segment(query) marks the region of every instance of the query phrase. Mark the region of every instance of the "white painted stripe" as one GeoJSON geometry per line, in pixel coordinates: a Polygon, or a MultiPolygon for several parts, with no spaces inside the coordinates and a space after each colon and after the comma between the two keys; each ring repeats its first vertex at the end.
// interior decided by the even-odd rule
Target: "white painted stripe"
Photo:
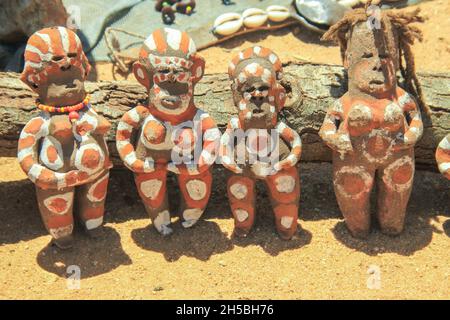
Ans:
{"type": "Polygon", "coordinates": [[[132,166],[133,163],[137,160],[135,152],[132,152],[130,153],[123,159],[125,163],[126,163],[131,166],[132,166]]]}
{"type": "Polygon", "coordinates": [[[154,159],[151,157],[147,157],[144,161],[144,172],[153,172],[155,169],[154,159]]]}
{"type": "Polygon", "coordinates": [[[439,143],[438,147],[446,151],[450,151],[450,140],[449,142],[450,135],[446,137],[439,143]]]}
{"type": "Polygon", "coordinates": [[[42,166],[37,164],[33,164],[28,173],[28,175],[29,179],[33,182],[36,182],[37,179],[41,173],[41,172],[43,169],[43,167],[42,166]]]}
{"type": "Polygon", "coordinates": [[[50,61],[52,58],[52,54],[48,53],[45,54],[41,52],[38,48],[32,45],[28,44],[25,49],[25,51],[28,51],[39,55],[40,59],[43,61],[50,61]]]}
{"type": "Polygon", "coordinates": [[[157,47],[153,37],[153,35],[150,35],[144,42],[145,46],[147,46],[147,48],[151,51],[157,50],[156,49],[157,47]]]}
{"type": "Polygon", "coordinates": [[[122,121],[120,122],[119,123],[117,129],[123,131],[121,130],[126,131],[127,131],[131,132],[133,129],[133,127],[127,123],[126,123],[122,121]]]}
{"type": "Polygon", "coordinates": [[[440,172],[444,173],[448,170],[450,169],[450,162],[445,162],[440,164],[439,163],[438,169],[439,167],[440,172]]]}
{"type": "Polygon", "coordinates": [[[47,34],[45,34],[37,32],[34,34],[39,37],[45,42],[48,47],[49,51],[47,52],[52,53],[53,53],[53,49],[52,48],[50,36],[47,34]]]}
{"type": "Polygon", "coordinates": [[[166,39],[168,45],[174,50],[179,50],[181,41],[182,33],[178,30],[171,28],[166,28],[164,29],[167,34],[166,39]]]}
{"type": "Polygon", "coordinates": [[[197,51],[196,46],[193,40],[191,38],[189,41],[189,55],[195,54],[197,51]]]}
{"type": "Polygon", "coordinates": [[[278,57],[274,54],[273,53],[269,55],[269,59],[272,64],[275,64],[278,59],[278,57]]]}
{"type": "Polygon", "coordinates": [[[67,186],[66,179],[66,174],[64,173],[60,173],[56,172],[55,175],[55,176],[57,180],[57,189],[60,190],[66,187],[67,186]]]}
{"type": "Polygon", "coordinates": [[[69,39],[67,29],[63,27],[59,26],[58,28],[57,26],[61,39],[61,40],[63,47],[64,52],[68,53],[69,51],[69,39]]]}
{"type": "Polygon", "coordinates": [[[33,147],[29,147],[18,151],[17,157],[19,162],[22,162],[24,158],[26,158],[28,156],[33,154],[34,150],[34,148],[33,147]]]}
{"type": "Polygon", "coordinates": [[[116,140],[116,146],[118,150],[120,150],[130,143],[128,140],[116,140]]]}
{"type": "Polygon", "coordinates": [[[26,61],[24,67],[25,70],[28,66],[31,68],[36,69],[40,69],[44,66],[43,65],[40,61],[40,63],[37,63],[30,61],[26,61]]]}
{"type": "Polygon", "coordinates": [[[128,115],[132,120],[133,122],[138,123],[140,122],[140,117],[139,113],[138,113],[136,108],[133,109],[129,111],[128,110],[128,115]]]}
{"type": "Polygon", "coordinates": [[[277,132],[281,135],[283,134],[283,132],[287,127],[287,125],[282,122],[279,122],[276,127],[277,132]]]}

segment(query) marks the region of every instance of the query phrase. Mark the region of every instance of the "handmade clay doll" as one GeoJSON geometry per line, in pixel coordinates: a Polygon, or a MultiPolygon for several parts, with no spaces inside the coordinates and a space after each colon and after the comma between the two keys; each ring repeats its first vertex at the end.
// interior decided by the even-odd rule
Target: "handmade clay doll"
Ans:
{"type": "Polygon", "coordinates": [[[275,221],[278,232],[283,239],[291,239],[297,229],[298,208],[300,193],[300,188],[298,172],[296,166],[301,154],[301,141],[298,134],[278,119],[278,114],[284,106],[286,97],[285,90],[279,82],[282,75],[282,65],[277,55],[267,48],[257,46],[244,50],[234,57],[229,65],[228,73],[232,82],[232,91],[234,103],[238,110],[238,116],[231,118],[221,140],[221,156],[222,164],[233,173],[228,180],[227,186],[229,199],[235,222],[235,235],[240,236],[246,236],[252,228],[255,218],[255,180],[262,180],[266,183],[275,216],[275,221]]]}
{"type": "Polygon", "coordinates": [[[379,28],[374,23],[368,23],[368,16],[364,8],[351,11],[325,34],[323,38],[337,40],[341,46],[344,64],[348,74],[348,92],[334,103],[327,113],[319,133],[323,140],[333,151],[333,179],[337,200],[351,234],[356,237],[366,237],[370,231],[370,215],[369,198],[375,182],[377,186],[377,218],[382,232],[391,235],[398,235],[403,230],[406,208],[412,187],[414,172],[414,146],[422,135],[423,127],[420,111],[414,97],[397,85],[396,74],[400,68],[403,72],[408,90],[417,94],[421,100],[420,87],[414,72],[414,63],[410,46],[416,37],[420,39],[420,31],[408,23],[422,21],[416,12],[410,13],[382,12],[379,28]],[[400,54],[404,55],[407,70],[401,65],[400,54]]]}
{"type": "Polygon", "coordinates": [[[35,33],[29,38],[25,51],[25,67],[20,79],[38,94],[37,106],[42,112],[28,122],[22,130],[18,144],[18,157],[21,167],[35,185],[39,209],[45,225],[57,246],[64,248],[72,246],[73,212],[74,200],[83,225],[90,235],[95,235],[103,220],[104,204],[108,182],[109,170],[111,166],[104,137],[110,128],[110,123],[94,111],[90,104],[84,86],[84,82],[90,70],[90,66],[82,48],[81,42],[74,32],[64,27],[54,27],[43,29],[35,33]]]}
{"type": "Polygon", "coordinates": [[[445,136],[441,142],[440,142],[436,151],[436,160],[440,171],[446,178],[450,180],[450,135],[449,133],[446,137],[445,136]]]}
{"type": "Polygon", "coordinates": [[[139,60],[133,65],[135,77],[148,90],[148,103],[144,106],[140,105],[125,113],[118,126],[116,137],[119,153],[126,166],[134,172],[136,186],[154,226],[162,235],[168,235],[173,231],[170,227],[171,219],[168,205],[166,179],[168,171],[177,174],[182,197],[180,212],[183,219],[182,225],[187,228],[193,226],[201,216],[210,197],[212,177],[209,167],[214,162],[220,133],[211,117],[195,106],[193,94],[195,85],[203,77],[205,61],[196,52],[195,44],[186,32],[166,28],[154,31],[145,41],[140,52],[139,60]]]}

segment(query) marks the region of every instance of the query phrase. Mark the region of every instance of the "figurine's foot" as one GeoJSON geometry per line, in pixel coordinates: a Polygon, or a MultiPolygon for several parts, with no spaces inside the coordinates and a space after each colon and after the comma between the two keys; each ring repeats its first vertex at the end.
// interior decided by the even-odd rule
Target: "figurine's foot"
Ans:
{"type": "Polygon", "coordinates": [[[278,230],[279,237],[283,240],[284,240],[288,241],[292,239],[296,233],[296,230],[293,231],[293,232],[289,230],[278,230]]]}
{"type": "Polygon", "coordinates": [[[103,227],[96,227],[98,228],[90,229],[91,230],[87,229],[85,230],[87,235],[91,238],[96,239],[102,237],[103,233],[103,227]]]}
{"type": "Polygon", "coordinates": [[[56,245],[59,248],[65,250],[65,249],[69,249],[73,247],[73,237],[72,235],[68,235],[57,239],[53,238],[52,241],[52,243],[56,245]]]}
{"type": "Polygon", "coordinates": [[[403,229],[404,228],[388,228],[384,227],[386,228],[381,228],[381,232],[386,235],[391,236],[397,236],[402,233],[403,229]]]}
{"type": "Polygon", "coordinates": [[[251,231],[247,229],[237,228],[235,227],[233,232],[233,236],[240,238],[246,238],[250,232],[251,231]]]}
{"type": "Polygon", "coordinates": [[[196,219],[190,219],[192,220],[187,220],[182,222],[182,226],[185,228],[189,228],[193,226],[197,223],[198,220],[196,219]]]}
{"type": "Polygon", "coordinates": [[[349,231],[352,236],[352,237],[360,239],[367,239],[368,235],[369,237],[370,231],[368,230],[352,230],[348,228],[349,231]]]}
{"type": "Polygon", "coordinates": [[[171,219],[170,214],[168,210],[164,210],[159,213],[158,213],[154,219],[152,219],[153,225],[160,234],[164,236],[167,236],[173,233],[173,229],[170,227],[171,223],[171,219]]]}
{"type": "Polygon", "coordinates": [[[161,225],[160,230],[158,230],[160,234],[164,236],[168,236],[173,233],[173,229],[167,225],[161,225]]]}
{"type": "Polygon", "coordinates": [[[194,208],[190,209],[185,209],[182,214],[184,220],[181,225],[185,228],[189,228],[195,225],[203,213],[204,210],[199,208],[194,208]]]}

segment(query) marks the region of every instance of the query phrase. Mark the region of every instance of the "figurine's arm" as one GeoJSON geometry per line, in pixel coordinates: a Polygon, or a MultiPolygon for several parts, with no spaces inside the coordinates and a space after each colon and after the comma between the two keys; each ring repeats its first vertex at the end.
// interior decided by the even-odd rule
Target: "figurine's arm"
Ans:
{"type": "Polygon", "coordinates": [[[120,156],[126,167],[133,171],[133,172],[140,173],[146,172],[147,173],[155,171],[155,164],[153,158],[149,157],[143,160],[137,158],[135,149],[131,142],[131,137],[133,130],[138,130],[142,121],[148,114],[148,110],[142,106],[138,106],[135,108],[130,110],[123,115],[118,125],[116,135],[116,145],[120,156]]]}
{"type": "Polygon", "coordinates": [[[351,152],[353,149],[350,139],[349,133],[340,132],[338,131],[337,122],[343,120],[343,115],[342,104],[340,100],[337,100],[329,110],[328,110],[323,123],[319,131],[319,135],[326,144],[332,149],[339,152],[351,152]]]}
{"type": "Polygon", "coordinates": [[[203,143],[201,152],[197,163],[187,164],[174,164],[173,162],[169,162],[167,166],[168,170],[178,174],[197,175],[207,170],[214,162],[216,158],[216,153],[221,135],[220,131],[217,127],[215,121],[205,112],[199,111],[194,119],[194,130],[196,130],[198,125],[200,125],[203,143]]]}
{"type": "Polygon", "coordinates": [[[449,134],[440,142],[436,151],[436,160],[440,171],[446,178],[450,180],[450,134],[449,134]]]}
{"type": "Polygon", "coordinates": [[[42,189],[61,189],[65,187],[70,187],[81,183],[82,176],[78,170],[72,170],[66,173],[61,173],[55,172],[45,167],[38,163],[38,147],[40,139],[48,135],[49,119],[42,117],[37,117],[30,120],[25,126],[21,132],[18,143],[18,155],[17,155],[21,168],[27,175],[29,179],[42,189]]]}
{"type": "Polygon", "coordinates": [[[302,146],[301,139],[298,133],[294,130],[282,122],[278,122],[276,129],[278,133],[284,141],[288,143],[291,148],[290,154],[284,159],[275,164],[273,169],[277,172],[282,169],[287,169],[296,165],[299,160],[301,156],[302,146]]]}
{"type": "Polygon", "coordinates": [[[406,92],[399,98],[400,107],[401,106],[404,112],[410,120],[409,126],[404,134],[402,143],[407,147],[410,147],[415,145],[422,136],[423,132],[423,123],[421,117],[420,111],[418,110],[417,105],[414,99],[411,95],[406,92]]]}
{"type": "Polygon", "coordinates": [[[234,151],[233,139],[232,138],[234,135],[234,130],[240,129],[239,121],[237,117],[233,117],[228,124],[226,130],[223,134],[220,140],[220,152],[221,162],[224,167],[233,172],[237,174],[242,174],[243,170],[239,165],[235,163],[233,151],[234,151]]]}

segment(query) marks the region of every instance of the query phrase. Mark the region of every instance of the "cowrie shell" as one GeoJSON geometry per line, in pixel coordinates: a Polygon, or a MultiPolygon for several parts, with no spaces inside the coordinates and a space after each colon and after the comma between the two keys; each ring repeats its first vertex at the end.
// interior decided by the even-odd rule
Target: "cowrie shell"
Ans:
{"type": "Polygon", "coordinates": [[[248,28],[254,28],[259,27],[265,24],[268,18],[267,14],[264,10],[256,8],[249,8],[244,11],[242,15],[243,19],[244,26],[248,28]]]}
{"type": "Polygon", "coordinates": [[[289,18],[290,14],[288,8],[278,5],[272,5],[268,7],[267,7],[266,11],[268,15],[269,20],[275,22],[281,22],[289,18]]]}
{"type": "Polygon", "coordinates": [[[225,36],[230,35],[238,31],[243,25],[243,19],[241,15],[237,13],[225,13],[216,18],[214,22],[214,26],[213,31],[218,34],[221,35],[225,36]]]}
{"type": "Polygon", "coordinates": [[[348,8],[351,8],[355,6],[361,2],[358,0],[338,0],[338,3],[348,8]]]}

